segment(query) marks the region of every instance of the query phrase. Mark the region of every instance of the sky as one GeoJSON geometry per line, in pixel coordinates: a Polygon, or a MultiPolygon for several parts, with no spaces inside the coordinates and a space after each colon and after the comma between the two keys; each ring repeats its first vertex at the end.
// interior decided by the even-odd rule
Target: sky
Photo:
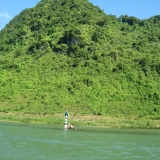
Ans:
{"type": "MultiPolygon", "coordinates": [[[[140,19],[146,19],[156,15],[160,15],[160,0],[89,0],[93,5],[98,6],[107,14],[112,14],[118,17],[122,15],[134,16],[140,19]]],[[[13,18],[26,8],[31,8],[35,6],[41,0],[0,0],[0,30],[5,27],[6,24],[13,18]]]]}

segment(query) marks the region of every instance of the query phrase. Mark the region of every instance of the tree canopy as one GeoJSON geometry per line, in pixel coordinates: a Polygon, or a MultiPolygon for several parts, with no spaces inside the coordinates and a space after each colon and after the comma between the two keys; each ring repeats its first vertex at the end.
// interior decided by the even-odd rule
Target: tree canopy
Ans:
{"type": "Polygon", "coordinates": [[[159,118],[160,90],[160,15],[141,20],[133,16],[123,15],[118,18],[113,15],[106,15],[99,7],[95,6],[86,0],[41,0],[34,8],[26,9],[12,19],[0,33],[0,97],[1,111],[5,109],[16,111],[57,113],[67,108],[72,111],[86,114],[105,115],[126,115],[149,116],[159,118]]]}

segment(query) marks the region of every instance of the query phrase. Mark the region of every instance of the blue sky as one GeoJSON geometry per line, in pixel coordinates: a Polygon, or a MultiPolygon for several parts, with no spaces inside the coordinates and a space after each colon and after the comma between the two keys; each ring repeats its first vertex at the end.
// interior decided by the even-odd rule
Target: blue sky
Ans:
{"type": "MultiPolygon", "coordinates": [[[[160,0],[89,0],[92,4],[98,6],[107,14],[112,14],[117,16],[118,17],[126,14],[129,16],[134,16],[140,19],[150,18],[152,16],[156,15],[160,15],[160,0]]],[[[0,0],[0,30],[5,27],[5,26],[13,17],[17,15],[23,10],[26,8],[31,8],[35,6],[40,0],[0,0]]]]}

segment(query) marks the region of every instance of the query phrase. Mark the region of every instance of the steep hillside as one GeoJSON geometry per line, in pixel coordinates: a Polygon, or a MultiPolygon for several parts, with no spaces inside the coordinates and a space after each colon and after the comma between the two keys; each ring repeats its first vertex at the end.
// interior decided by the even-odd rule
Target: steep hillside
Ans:
{"type": "Polygon", "coordinates": [[[113,15],[105,15],[103,11],[86,0],[41,0],[34,8],[26,9],[10,21],[0,33],[0,111],[22,111],[28,113],[55,113],[62,112],[67,108],[72,112],[77,113],[101,115],[149,117],[153,119],[159,119],[160,107],[159,109],[160,97],[160,55],[160,16],[158,15],[145,20],[140,20],[135,17],[124,15],[118,18],[113,15]]]}

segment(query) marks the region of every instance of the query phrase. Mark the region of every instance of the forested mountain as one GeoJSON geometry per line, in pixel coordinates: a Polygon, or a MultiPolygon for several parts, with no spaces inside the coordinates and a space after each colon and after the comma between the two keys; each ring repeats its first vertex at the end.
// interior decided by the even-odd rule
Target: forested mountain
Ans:
{"type": "Polygon", "coordinates": [[[113,15],[107,15],[99,8],[93,5],[87,0],[41,0],[34,8],[26,9],[12,19],[0,33],[0,111],[21,111],[29,113],[54,113],[63,112],[66,108],[72,112],[76,113],[102,115],[125,116],[130,116],[135,115],[139,117],[147,116],[158,119],[160,111],[159,104],[160,106],[160,14],[147,19],[141,20],[132,16],[123,15],[118,18],[113,15]]]}

